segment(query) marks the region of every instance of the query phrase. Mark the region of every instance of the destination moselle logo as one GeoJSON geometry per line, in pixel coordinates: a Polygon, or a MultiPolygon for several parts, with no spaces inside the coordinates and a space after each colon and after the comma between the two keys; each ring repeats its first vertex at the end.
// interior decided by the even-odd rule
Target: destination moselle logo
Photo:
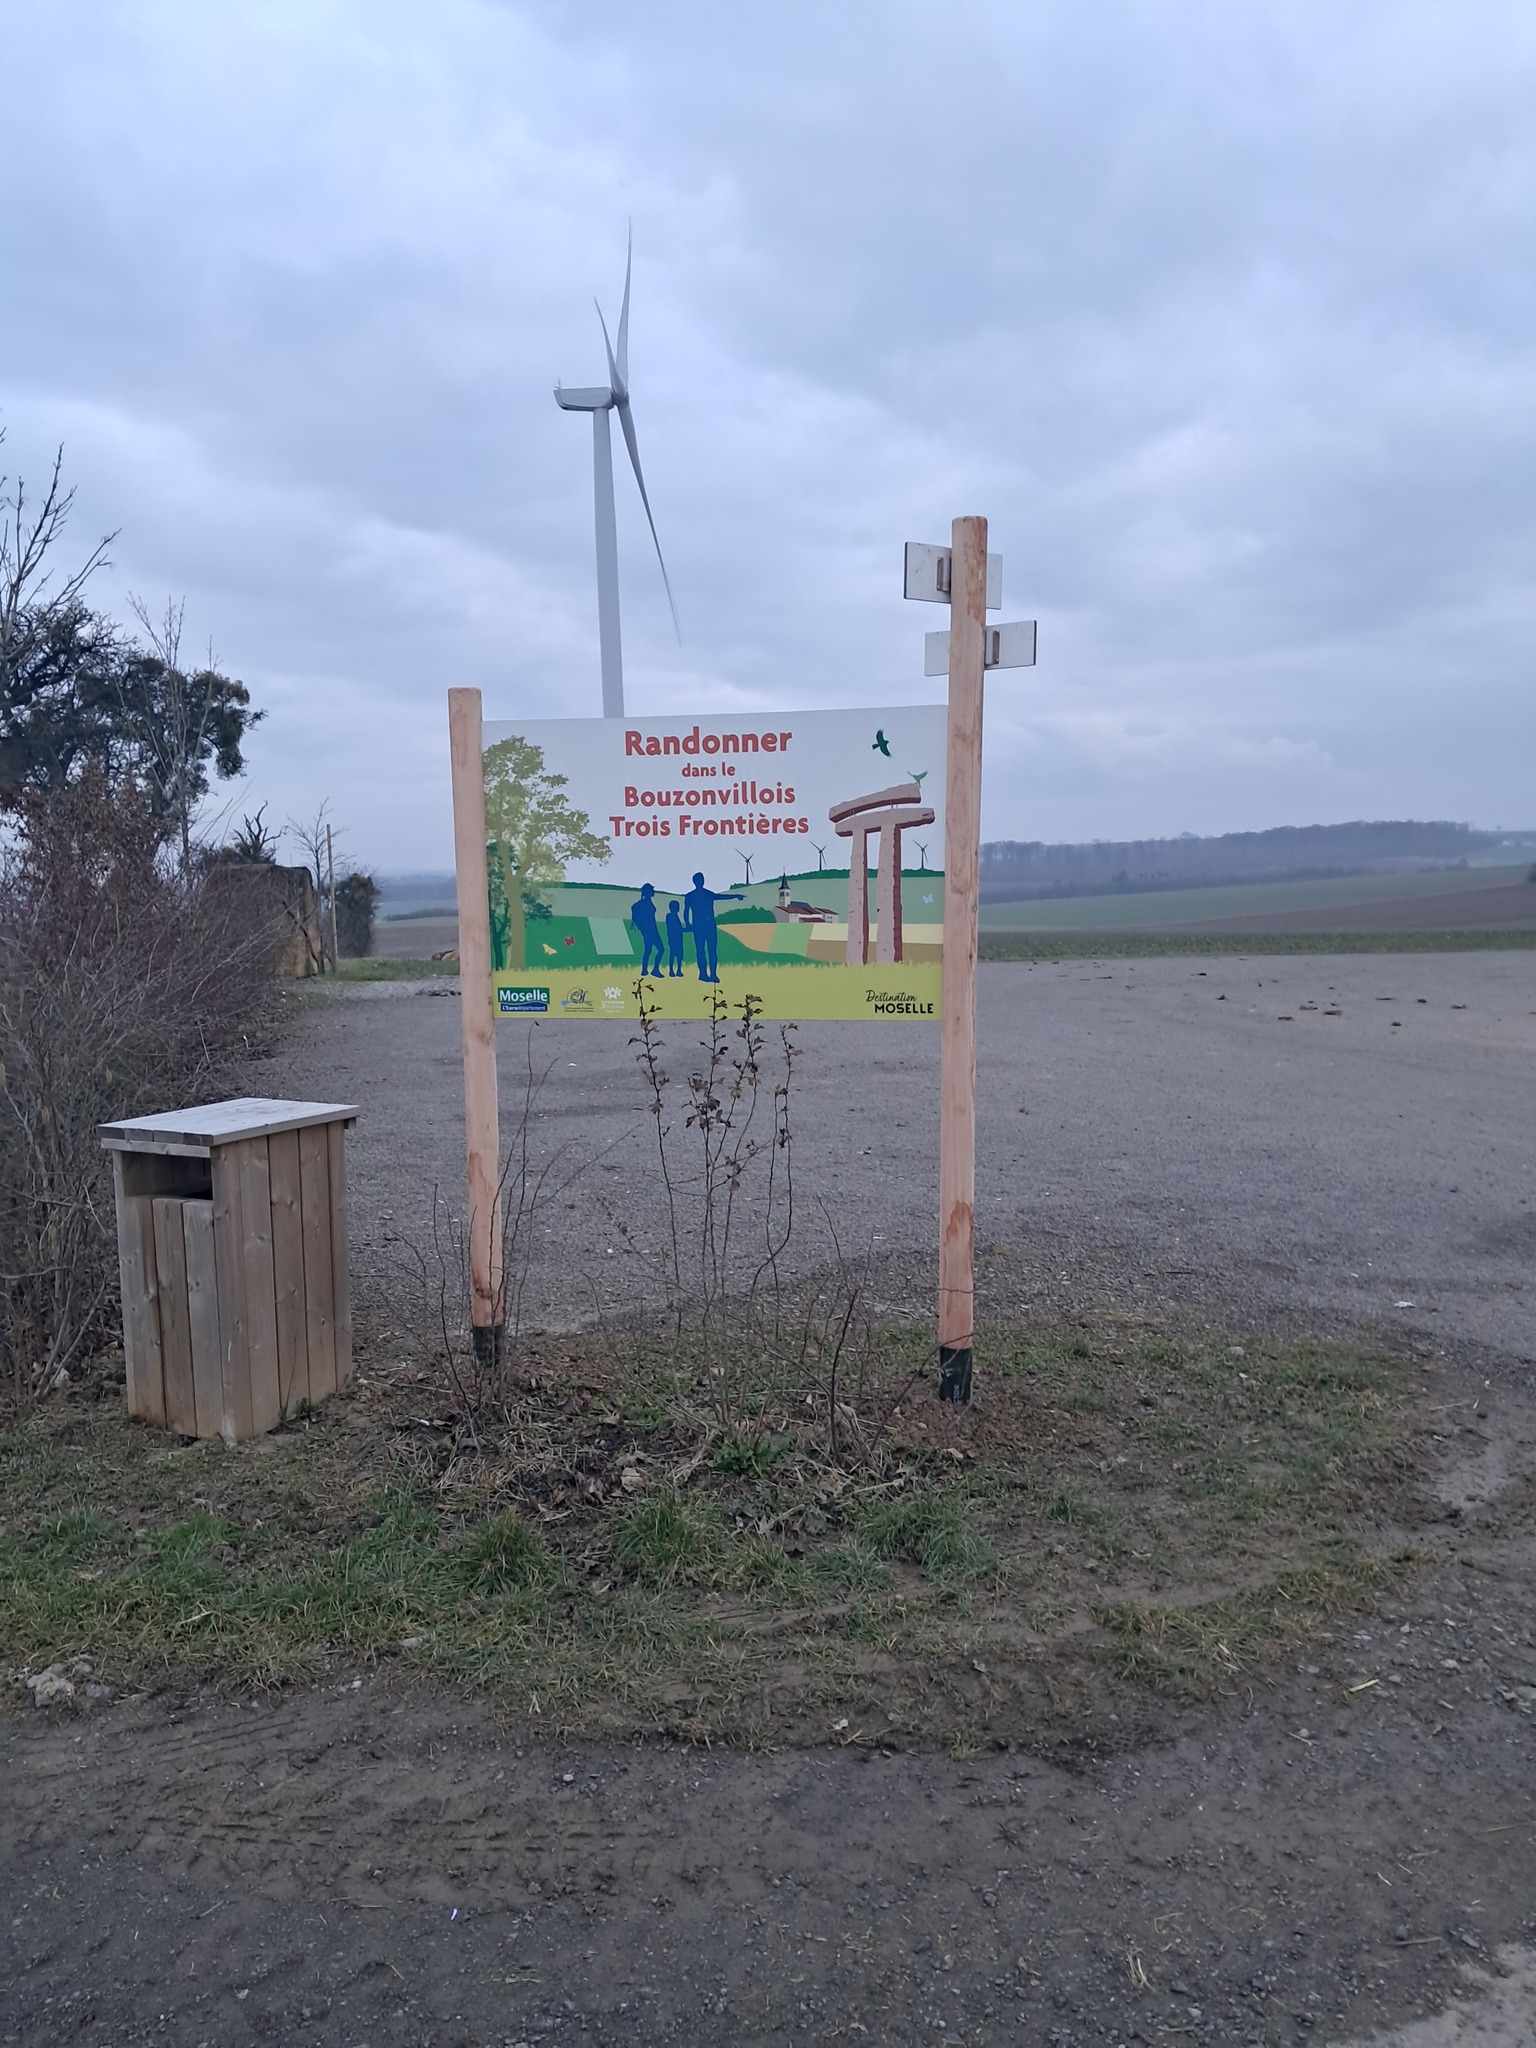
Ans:
{"type": "Polygon", "coordinates": [[[547,1013],[550,1007],[551,993],[548,987],[519,987],[499,986],[497,992],[500,1014],[547,1013]]]}
{"type": "Polygon", "coordinates": [[[931,1017],[935,1015],[935,1004],[931,1001],[901,990],[867,988],[865,998],[871,1014],[885,1016],[931,1017]]]}

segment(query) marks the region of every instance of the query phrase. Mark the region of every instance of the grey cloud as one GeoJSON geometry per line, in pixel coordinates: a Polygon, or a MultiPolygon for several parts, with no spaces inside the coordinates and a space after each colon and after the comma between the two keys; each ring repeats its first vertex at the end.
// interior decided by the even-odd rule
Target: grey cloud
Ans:
{"type": "Polygon", "coordinates": [[[332,795],[359,853],[392,866],[446,857],[442,689],[463,680],[532,715],[597,701],[588,433],[552,405],[550,386],[602,374],[592,294],[617,301],[627,215],[637,222],[632,371],[645,462],[686,632],[677,648],[637,504],[620,489],[626,668],[637,707],[923,698],[920,611],[899,601],[899,545],[984,509],[1008,562],[1008,612],[1040,615],[1042,668],[993,688],[987,829],[996,835],[1112,836],[1411,811],[1521,822],[1531,729],[1534,145],[1535,31],[1522,7],[1131,5],[593,5],[163,5],[0,10],[18,91],[3,135],[0,273],[14,283],[0,340],[0,395],[13,465],[68,439],[83,532],[123,528],[107,593],[186,591],[193,625],[273,708],[254,751],[250,796],[286,813],[332,795]]]}

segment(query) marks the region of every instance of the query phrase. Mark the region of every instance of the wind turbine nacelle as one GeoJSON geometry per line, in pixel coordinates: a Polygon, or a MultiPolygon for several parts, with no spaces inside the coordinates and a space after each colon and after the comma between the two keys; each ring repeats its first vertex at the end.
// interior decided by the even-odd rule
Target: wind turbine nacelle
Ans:
{"type": "Polygon", "coordinates": [[[557,405],[566,410],[592,412],[605,411],[613,408],[616,402],[615,393],[608,387],[565,388],[557,386],[554,393],[557,405]]]}

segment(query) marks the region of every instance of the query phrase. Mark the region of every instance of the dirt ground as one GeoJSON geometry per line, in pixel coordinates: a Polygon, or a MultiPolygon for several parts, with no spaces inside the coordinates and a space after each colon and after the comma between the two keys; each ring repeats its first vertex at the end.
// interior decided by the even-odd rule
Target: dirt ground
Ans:
{"type": "MultiPolygon", "coordinates": [[[[330,1689],[249,1704],[145,1699],[0,1723],[0,1895],[10,1936],[0,1957],[0,2042],[413,2044],[727,2042],[1391,2042],[1402,2048],[1536,2041],[1536,1432],[1529,1286],[1536,1239],[1536,990],[1525,954],[1002,965],[983,972],[979,1213],[984,1301],[997,1314],[1141,1308],[1249,1327],[1362,1333],[1423,1361],[1423,1572],[1399,1600],[1346,1626],[1330,1649],[1213,1709],[1173,1709],[1138,1747],[1068,1766],[1001,1751],[961,1758],[827,1747],[780,1755],[562,1743],[361,1666],[330,1689]]],[[[400,1240],[425,1241],[434,1177],[451,1201],[461,1168],[453,985],[363,986],[313,1008],[252,1089],[358,1102],[353,1161],[360,1344],[375,1356],[409,1344],[413,1321],[400,1240]]],[[[803,1259],[830,1258],[829,1224],[894,1306],[918,1304],[931,1280],[935,1046],[917,1029],[803,1031],[797,1170],[826,1203],[803,1259]]],[[[614,1224],[654,1215],[654,1166],[628,1047],[599,1025],[553,1024],[534,1035],[553,1070],[536,1110],[537,1143],[571,1169],[539,1236],[528,1319],[561,1328],[626,1313],[645,1277],[614,1224]]],[[[503,1110],[527,1042],[508,1035],[503,1110]]]]}

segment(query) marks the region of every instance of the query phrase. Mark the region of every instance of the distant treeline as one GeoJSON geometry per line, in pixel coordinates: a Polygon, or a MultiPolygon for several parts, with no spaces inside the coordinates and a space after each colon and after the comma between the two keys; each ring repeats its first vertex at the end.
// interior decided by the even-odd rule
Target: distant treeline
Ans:
{"type": "Polygon", "coordinates": [[[985,843],[981,850],[981,899],[1014,901],[1350,875],[1402,868],[1450,865],[1501,844],[1501,835],[1452,822],[1405,820],[1278,828],[1217,836],[1074,844],[1005,841],[985,843]]]}

